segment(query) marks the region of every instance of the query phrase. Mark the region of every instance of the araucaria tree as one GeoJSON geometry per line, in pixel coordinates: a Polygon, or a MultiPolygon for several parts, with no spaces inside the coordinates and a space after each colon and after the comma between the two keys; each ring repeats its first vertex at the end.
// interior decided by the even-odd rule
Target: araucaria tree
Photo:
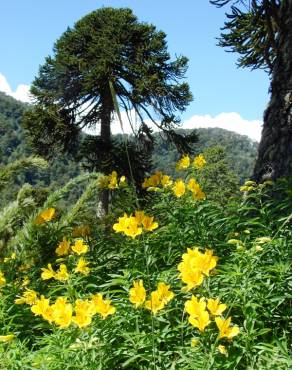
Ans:
{"type": "Polygon", "coordinates": [[[292,0],[214,0],[210,2],[221,7],[231,2],[231,13],[227,15],[228,19],[225,24],[220,40],[220,45],[240,54],[239,66],[265,69],[271,74],[271,81],[270,90],[271,96],[269,104],[264,114],[264,122],[257,160],[254,171],[254,178],[259,181],[269,178],[273,179],[292,175],[292,0]]]}
{"type": "MultiPolygon", "coordinates": [[[[127,113],[135,112],[139,127],[135,135],[144,145],[143,149],[151,147],[153,142],[152,131],[147,125],[149,121],[160,128],[183,152],[188,150],[188,139],[175,133],[174,129],[180,120],[174,115],[183,111],[192,99],[188,84],[182,81],[187,68],[187,58],[182,56],[172,60],[168,52],[165,32],[157,31],[154,25],[139,22],[130,9],[102,8],[87,15],[76,23],[73,28],[68,28],[55,44],[53,56],[47,57],[32,85],[31,91],[36,103],[33,109],[26,114],[24,125],[30,136],[33,145],[39,153],[48,156],[52,155],[55,149],[73,153],[83,153],[91,167],[96,170],[106,171],[122,169],[125,175],[129,173],[127,166],[128,158],[123,157],[122,146],[112,139],[111,130],[114,114],[118,107],[127,113]],[[100,125],[100,136],[94,136],[81,134],[81,129],[94,128],[100,125]]],[[[132,144],[127,153],[134,170],[134,177],[138,173],[144,155],[140,145],[132,144]],[[135,162],[138,158],[138,162],[135,170],[135,162]]]]}

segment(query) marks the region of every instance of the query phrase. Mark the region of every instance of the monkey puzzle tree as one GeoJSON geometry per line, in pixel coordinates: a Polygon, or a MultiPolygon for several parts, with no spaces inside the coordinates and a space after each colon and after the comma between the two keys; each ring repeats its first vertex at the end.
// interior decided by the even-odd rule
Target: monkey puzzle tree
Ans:
{"type": "Polygon", "coordinates": [[[264,114],[264,122],[257,160],[254,171],[254,178],[259,181],[268,178],[274,179],[292,174],[292,0],[212,0],[211,3],[220,7],[232,2],[231,12],[227,17],[223,30],[228,32],[221,34],[219,45],[228,48],[232,51],[240,53],[239,66],[266,69],[271,74],[271,83],[270,88],[271,96],[269,104],[264,114]]]}
{"type": "Polygon", "coordinates": [[[111,127],[115,110],[118,106],[129,115],[132,110],[138,118],[139,126],[136,136],[144,146],[131,144],[127,151],[127,156],[131,155],[130,160],[136,180],[142,176],[141,169],[146,169],[145,157],[146,153],[145,148],[151,148],[153,143],[152,130],[146,125],[149,121],[163,131],[170,140],[174,141],[181,151],[189,150],[188,140],[193,140],[178,135],[174,130],[179,121],[174,112],[183,112],[192,98],[188,84],[181,81],[184,77],[187,67],[187,58],[182,56],[172,60],[167,50],[166,34],[161,31],[157,31],[154,25],[139,22],[130,9],[101,8],[85,16],[76,23],[73,28],[68,28],[55,44],[53,56],[47,57],[32,85],[31,92],[37,104],[25,115],[24,124],[33,145],[40,153],[49,156],[57,149],[67,152],[83,154],[92,169],[104,171],[119,170],[122,165],[124,174],[129,174],[128,161],[122,152],[123,146],[111,138],[111,127]],[[93,128],[100,125],[100,136],[80,134],[83,128],[93,128]]]}

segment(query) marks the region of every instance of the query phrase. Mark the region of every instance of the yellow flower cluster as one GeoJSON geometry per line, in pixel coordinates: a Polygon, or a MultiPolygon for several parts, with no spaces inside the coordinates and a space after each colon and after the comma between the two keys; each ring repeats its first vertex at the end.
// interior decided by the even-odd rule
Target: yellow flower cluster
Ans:
{"type": "Polygon", "coordinates": [[[206,249],[205,253],[201,253],[197,247],[193,249],[187,249],[187,253],[184,253],[182,257],[182,262],[178,265],[178,269],[180,272],[179,276],[182,281],[187,285],[184,289],[188,291],[202,284],[204,276],[209,276],[210,271],[215,267],[217,263],[218,257],[213,256],[213,251],[206,249]]]}
{"type": "Polygon", "coordinates": [[[41,225],[52,220],[55,216],[55,212],[56,212],[55,208],[48,208],[43,211],[36,217],[35,222],[36,225],[41,225]]]}
{"type": "Polygon", "coordinates": [[[72,304],[67,302],[67,297],[58,297],[54,304],[50,305],[50,299],[46,298],[42,295],[39,299],[37,298],[31,306],[31,310],[36,316],[40,316],[50,323],[55,323],[60,329],[65,328],[74,323],[80,328],[90,325],[95,314],[100,314],[103,320],[109,315],[114,314],[116,310],[111,304],[111,300],[103,299],[102,294],[96,294],[91,297],[91,299],[77,299],[75,302],[74,309],[72,304]]]}
{"type": "Polygon", "coordinates": [[[41,278],[44,280],[48,280],[52,278],[57,280],[60,281],[67,281],[69,278],[69,274],[67,270],[67,268],[65,264],[61,264],[59,268],[59,270],[55,271],[53,269],[50,263],[49,263],[47,267],[48,268],[41,268],[42,272],[41,274],[41,278]]]}
{"type": "Polygon", "coordinates": [[[240,191],[242,192],[246,192],[251,191],[256,189],[257,185],[258,184],[254,181],[249,180],[245,182],[243,186],[240,187],[240,191]]]}
{"type": "Polygon", "coordinates": [[[196,181],[194,178],[190,178],[187,184],[186,185],[182,179],[177,179],[174,184],[172,188],[173,194],[178,198],[183,196],[186,192],[186,190],[189,190],[192,194],[193,199],[196,200],[204,200],[206,197],[200,186],[196,181]]]}
{"type": "Polygon", "coordinates": [[[87,244],[86,245],[82,239],[76,239],[74,245],[70,246],[70,244],[68,240],[64,237],[62,241],[59,244],[55,251],[58,256],[64,256],[69,254],[70,250],[70,249],[75,253],[79,255],[87,253],[87,252],[89,248],[87,244]]]}
{"type": "MultiPolygon", "coordinates": [[[[190,167],[191,165],[191,159],[188,155],[184,155],[176,164],[176,170],[179,171],[184,170],[190,167]]],[[[206,161],[203,155],[201,154],[200,154],[193,159],[192,165],[195,169],[199,169],[204,167],[206,163],[206,161]]]]}
{"type": "Polygon", "coordinates": [[[203,297],[199,299],[193,295],[192,295],[191,299],[185,302],[185,310],[189,315],[189,321],[193,326],[197,328],[202,332],[204,331],[207,326],[211,323],[211,317],[214,317],[217,326],[219,330],[219,339],[226,337],[227,339],[231,339],[235,336],[239,334],[239,328],[236,326],[231,327],[231,317],[224,319],[220,317],[227,307],[226,304],[220,303],[219,298],[215,299],[207,299],[207,300],[203,297]]]}
{"type": "Polygon", "coordinates": [[[133,286],[130,290],[129,295],[129,299],[131,303],[135,305],[136,308],[143,305],[155,315],[156,315],[158,311],[162,310],[169,301],[174,298],[174,293],[169,290],[171,285],[167,285],[162,282],[158,283],[157,290],[150,293],[150,299],[146,301],[146,291],[143,284],[143,280],[133,282],[133,286]]]}
{"type": "Polygon", "coordinates": [[[118,175],[116,171],[112,171],[112,172],[110,175],[104,176],[101,177],[98,182],[98,188],[103,189],[108,189],[112,190],[122,186],[125,186],[126,184],[126,180],[125,176],[121,176],[119,180],[118,177],[118,175]]]}
{"type": "Polygon", "coordinates": [[[123,233],[127,236],[134,238],[142,233],[142,231],[153,231],[158,227],[158,223],[154,221],[154,217],[149,216],[145,215],[144,211],[135,211],[135,216],[128,216],[125,212],[123,217],[119,217],[118,222],[113,225],[113,229],[117,232],[123,233]]]}
{"type": "Polygon", "coordinates": [[[145,178],[143,183],[142,184],[142,188],[153,188],[154,190],[160,187],[165,188],[171,186],[173,182],[171,179],[171,177],[167,175],[165,175],[160,171],[156,171],[153,175],[147,178],[145,178]]]}

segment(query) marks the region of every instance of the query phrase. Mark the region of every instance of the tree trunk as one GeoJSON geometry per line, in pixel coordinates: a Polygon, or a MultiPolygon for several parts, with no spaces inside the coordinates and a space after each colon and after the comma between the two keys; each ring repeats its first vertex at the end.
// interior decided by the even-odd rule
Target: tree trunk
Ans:
{"type": "Polygon", "coordinates": [[[262,181],[266,179],[275,179],[287,176],[292,175],[292,0],[283,0],[280,9],[280,28],[277,40],[277,54],[272,75],[271,88],[271,98],[268,106],[264,114],[264,123],[262,133],[262,137],[259,145],[258,156],[254,171],[254,179],[258,181],[262,181]]]}
{"type": "MultiPolygon", "coordinates": [[[[105,145],[105,147],[109,147],[111,140],[111,127],[110,129],[111,121],[111,116],[114,109],[113,102],[109,85],[107,85],[104,90],[101,94],[101,115],[100,113],[101,119],[101,127],[100,134],[101,138],[105,145]]],[[[109,209],[109,189],[104,189],[101,193],[100,199],[102,207],[102,213],[107,216],[109,209]]]]}

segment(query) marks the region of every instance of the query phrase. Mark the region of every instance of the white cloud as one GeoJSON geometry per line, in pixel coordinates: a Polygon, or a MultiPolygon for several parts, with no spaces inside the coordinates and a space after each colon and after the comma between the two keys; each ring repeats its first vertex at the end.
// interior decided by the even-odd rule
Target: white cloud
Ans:
{"type": "Polygon", "coordinates": [[[30,86],[28,85],[21,84],[17,86],[16,91],[12,91],[12,90],[5,76],[0,73],[0,91],[1,91],[14,98],[23,102],[29,102],[31,101],[29,93],[30,86]]]}
{"type": "Polygon", "coordinates": [[[247,120],[241,117],[238,113],[234,112],[228,113],[221,113],[214,117],[207,115],[195,115],[183,122],[182,127],[188,129],[202,128],[213,127],[217,127],[238,133],[238,134],[245,135],[249,137],[255,141],[260,141],[263,121],[257,120],[247,120]]]}
{"type": "MultiPolygon", "coordinates": [[[[257,120],[247,120],[241,117],[238,113],[234,112],[228,113],[221,113],[213,117],[207,114],[205,115],[195,115],[184,121],[180,127],[182,128],[189,129],[216,127],[228,130],[239,134],[248,136],[250,138],[255,141],[260,141],[263,121],[257,120]]],[[[125,112],[122,112],[123,132],[126,133],[132,133],[131,126],[128,120],[125,112]]],[[[122,133],[120,122],[116,118],[112,123],[112,134],[122,133]]],[[[157,127],[153,125],[153,123],[147,120],[147,124],[155,131],[158,131],[157,127]]],[[[98,130],[87,132],[93,134],[99,134],[99,128],[96,129],[98,130]]],[[[134,127],[137,128],[137,124],[135,127],[135,118],[132,113],[131,121],[134,122],[134,127]]]]}

